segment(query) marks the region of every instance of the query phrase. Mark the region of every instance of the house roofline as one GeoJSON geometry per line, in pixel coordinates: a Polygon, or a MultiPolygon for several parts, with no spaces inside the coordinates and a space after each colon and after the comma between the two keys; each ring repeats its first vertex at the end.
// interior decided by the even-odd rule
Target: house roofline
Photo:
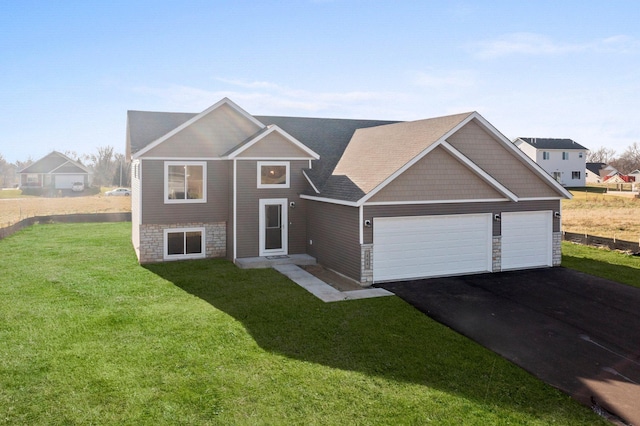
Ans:
{"type": "Polygon", "coordinates": [[[223,105],[229,106],[238,112],[253,123],[255,124],[261,129],[265,128],[266,126],[228,98],[225,97],[202,112],[198,114],[154,141],[153,141],[132,155],[132,160],[140,157],[165,141],[196,122],[210,113],[223,105]]]}

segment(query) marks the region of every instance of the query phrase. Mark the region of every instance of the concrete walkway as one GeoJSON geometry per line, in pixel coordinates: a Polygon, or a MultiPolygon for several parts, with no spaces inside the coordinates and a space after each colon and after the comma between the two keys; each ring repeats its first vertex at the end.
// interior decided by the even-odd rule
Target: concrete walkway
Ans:
{"type": "Polygon", "coordinates": [[[381,288],[374,288],[341,292],[323,281],[294,264],[283,264],[271,266],[276,270],[290,279],[324,302],[331,302],[379,297],[389,296],[393,296],[393,293],[381,288]]]}

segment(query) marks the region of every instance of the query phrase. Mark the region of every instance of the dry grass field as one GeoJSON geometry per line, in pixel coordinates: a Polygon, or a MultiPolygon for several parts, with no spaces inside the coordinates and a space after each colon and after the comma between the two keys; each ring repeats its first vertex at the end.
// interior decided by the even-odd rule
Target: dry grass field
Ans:
{"type": "MultiPolygon", "coordinates": [[[[640,240],[640,199],[628,197],[573,191],[573,200],[563,200],[563,215],[562,219],[564,231],[586,234],[635,242],[640,240]]],[[[32,197],[20,197],[19,192],[15,190],[15,197],[5,198],[0,197],[0,229],[27,217],[55,214],[87,213],[104,212],[127,212],[131,210],[130,197],[107,197],[100,195],[54,198],[32,197]]],[[[5,197],[10,194],[6,191],[1,191],[5,197]]]]}
{"type": "Polygon", "coordinates": [[[131,201],[130,197],[109,197],[102,195],[79,196],[55,198],[37,197],[23,197],[19,196],[19,192],[15,191],[18,196],[6,198],[0,197],[0,228],[8,226],[21,220],[28,217],[58,214],[89,213],[118,212],[127,212],[131,211],[131,201]]]}
{"type": "Polygon", "coordinates": [[[564,231],[585,234],[635,242],[640,240],[640,199],[627,196],[623,196],[572,191],[573,199],[562,201],[562,222],[564,231]]]}

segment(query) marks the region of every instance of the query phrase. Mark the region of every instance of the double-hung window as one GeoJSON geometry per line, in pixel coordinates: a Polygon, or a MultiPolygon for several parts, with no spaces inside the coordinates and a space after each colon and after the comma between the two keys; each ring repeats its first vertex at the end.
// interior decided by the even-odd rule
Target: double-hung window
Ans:
{"type": "Polygon", "coordinates": [[[543,151],[543,160],[549,160],[550,156],[550,153],[547,151],[543,151]]]}
{"type": "Polygon", "coordinates": [[[568,160],[569,158],[569,153],[567,152],[562,152],[562,160],[568,160]]]}
{"type": "Polygon", "coordinates": [[[190,161],[183,162],[177,161],[165,161],[164,186],[165,194],[164,199],[165,203],[191,203],[206,202],[206,162],[190,161]]]}
{"type": "Polygon", "coordinates": [[[572,171],[572,179],[581,179],[581,172],[579,171],[572,171]]]}

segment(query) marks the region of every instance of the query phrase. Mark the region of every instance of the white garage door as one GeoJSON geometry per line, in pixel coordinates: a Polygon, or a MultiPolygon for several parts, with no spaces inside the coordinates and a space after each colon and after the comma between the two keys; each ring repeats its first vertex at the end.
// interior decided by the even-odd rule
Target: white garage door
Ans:
{"type": "Polygon", "coordinates": [[[373,241],[373,276],[375,282],[491,271],[492,264],[492,218],[490,214],[470,214],[462,215],[374,218],[373,241]]]}
{"type": "Polygon", "coordinates": [[[547,266],[552,266],[552,211],[537,211],[535,212],[525,212],[503,213],[501,222],[502,234],[501,244],[502,248],[501,263],[503,270],[547,266]]]}
{"type": "Polygon", "coordinates": [[[55,176],[55,189],[71,189],[74,182],[84,182],[84,176],[80,174],[76,175],[66,175],[60,174],[55,176]]]}

